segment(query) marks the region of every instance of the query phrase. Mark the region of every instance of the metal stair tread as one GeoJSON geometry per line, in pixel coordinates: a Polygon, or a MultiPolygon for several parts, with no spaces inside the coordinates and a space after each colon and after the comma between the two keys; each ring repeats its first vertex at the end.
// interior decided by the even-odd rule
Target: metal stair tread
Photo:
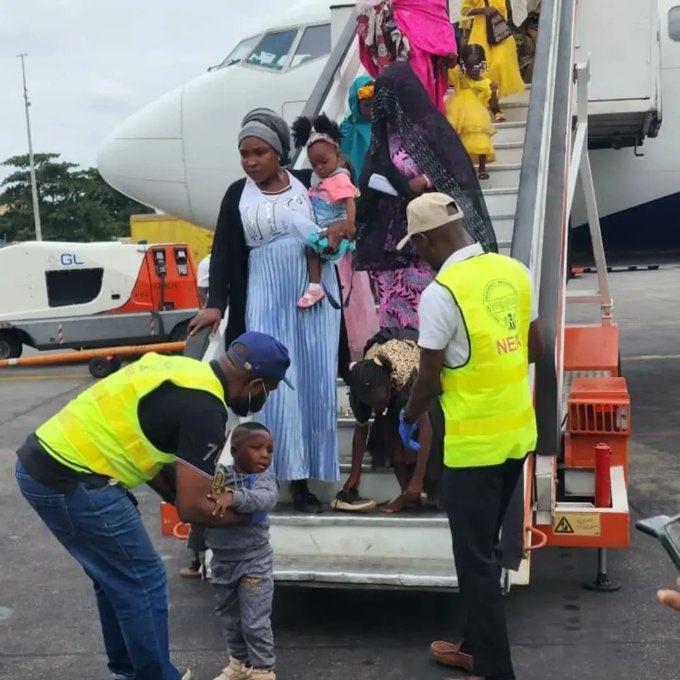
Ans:
{"type": "Polygon", "coordinates": [[[524,148],[524,142],[517,141],[515,142],[494,142],[494,147],[496,151],[503,150],[507,150],[520,148],[524,148]]]}
{"type": "Polygon", "coordinates": [[[500,103],[502,109],[509,109],[528,108],[529,104],[528,101],[516,100],[511,100],[501,100],[500,103]]]}
{"type": "Polygon", "coordinates": [[[295,512],[290,504],[279,504],[275,510],[268,515],[272,527],[284,527],[288,526],[307,527],[339,526],[362,527],[375,529],[388,528],[417,527],[435,529],[440,528],[449,532],[449,524],[445,513],[432,511],[409,512],[392,515],[387,515],[377,511],[370,513],[346,513],[325,509],[323,513],[315,515],[295,512]]]}
{"type": "Polygon", "coordinates": [[[521,163],[495,163],[487,166],[487,172],[491,173],[495,172],[516,171],[521,170],[521,163]]]}
{"type": "Polygon", "coordinates": [[[312,582],[331,585],[343,584],[381,586],[438,587],[456,589],[458,585],[453,559],[371,558],[337,556],[332,558],[303,555],[276,555],[274,561],[274,578],[280,582],[312,582]]]}
{"type": "Polygon", "coordinates": [[[525,121],[507,121],[494,124],[497,129],[509,129],[526,127],[528,121],[524,120],[525,121]]]}
{"type": "Polygon", "coordinates": [[[503,187],[499,188],[488,188],[482,189],[483,196],[509,195],[516,194],[519,192],[519,187],[503,187]]]}

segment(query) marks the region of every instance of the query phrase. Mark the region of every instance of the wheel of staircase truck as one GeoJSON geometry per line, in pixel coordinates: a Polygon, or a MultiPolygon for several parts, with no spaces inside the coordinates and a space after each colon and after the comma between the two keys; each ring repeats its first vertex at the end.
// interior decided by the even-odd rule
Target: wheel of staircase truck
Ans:
{"type": "Polygon", "coordinates": [[[23,348],[20,338],[17,332],[12,330],[0,330],[0,359],[4,359],[17,358],[21,356],[23,348]]]}
{"type": "Polygon", "coordinates": [[[95,378],[99,379],[104,378],[120,369],[121,365],[121,360],[117,357],[113,357],[109,358],[101,356],[98,356],[93,358],[89,361],[88,368],[91,375],[95,378]]]}
{"type": "Polygon", "coordinates": [[[187,340],[188,330],[189,321],[184,321],[174,326],[170,333],[169,338],[169,342],[178,342],[187,340]]]}

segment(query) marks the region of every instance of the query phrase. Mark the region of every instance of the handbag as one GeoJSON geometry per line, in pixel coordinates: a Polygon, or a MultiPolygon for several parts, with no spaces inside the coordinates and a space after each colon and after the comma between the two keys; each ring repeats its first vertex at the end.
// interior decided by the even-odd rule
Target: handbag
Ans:
{"type": "MultiPolygon", "coordinates": [[[[507,22],[500,13],[497,13],[486,17],[487,39],[489,45],[496,45],[513,35],[512,30],[507,22]]],[[[489,0],[485,0],[485,4],[488,9],[489,6],[489,0]]]]}

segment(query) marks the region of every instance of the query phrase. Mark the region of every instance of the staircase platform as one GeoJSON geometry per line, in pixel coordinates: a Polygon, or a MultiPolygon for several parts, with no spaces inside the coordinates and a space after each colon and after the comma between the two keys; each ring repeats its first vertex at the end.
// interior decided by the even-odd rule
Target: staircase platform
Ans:
{"type": "Polygon", "coordinates": [[[425,590],[431,589],[456,591],[458,587],[458,581],[452,557],[448,559],[384,559],[335,557],[331,559],[305,556],[283,556],[277,555],[274,564],[274,577],[278,585],[297,585],[327,587],[347,586],[351,587],[386,588],[425,590]]]}

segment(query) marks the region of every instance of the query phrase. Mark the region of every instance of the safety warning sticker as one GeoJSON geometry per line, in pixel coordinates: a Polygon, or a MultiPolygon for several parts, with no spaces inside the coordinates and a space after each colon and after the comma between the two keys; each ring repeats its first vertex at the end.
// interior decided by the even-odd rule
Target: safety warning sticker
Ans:
{"type": "Polygon", "coordinates": [[[597,513],[559,513],[555,515],[553,526],[553,530],[554,534],[580,536],[590,536],[599,537],[601,534],[601,516],[597,513]]]}

